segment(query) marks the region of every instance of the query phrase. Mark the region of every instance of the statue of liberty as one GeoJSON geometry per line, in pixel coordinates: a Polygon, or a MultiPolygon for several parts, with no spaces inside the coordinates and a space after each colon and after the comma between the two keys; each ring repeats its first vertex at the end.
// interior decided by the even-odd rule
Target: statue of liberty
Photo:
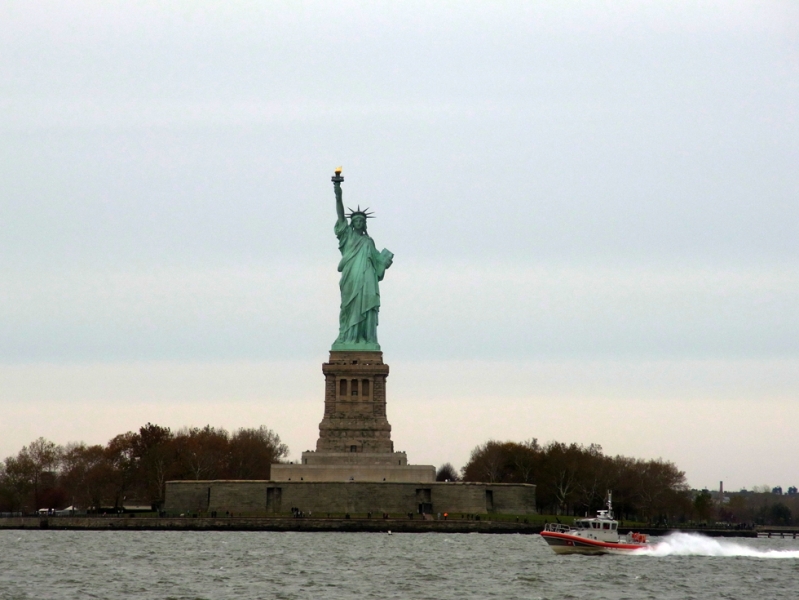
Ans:
{"type": "Polygon", "coordinates": [[[386,271],[392,264],[393,254],[385,249],[378,253],[373,240],[366,232],[366,223],[368,218],[372,218],[368,208],[361,211],[360,206],[354,211],[349,209],[350,213],[345,215],[342,198],[342,184],[341,168],[337,168],[333,179],[336,200],[337,220],[334,230],[339,242],[339,248],[342,257],[339,263],[341,300],[339,319],[339,334],[331,349],[335,351],[359,350],[364,351],[379,351],[380,347],[377,341],[378,314],[380,305],[380,298],[378,282],[382,280],[386,271]]]}

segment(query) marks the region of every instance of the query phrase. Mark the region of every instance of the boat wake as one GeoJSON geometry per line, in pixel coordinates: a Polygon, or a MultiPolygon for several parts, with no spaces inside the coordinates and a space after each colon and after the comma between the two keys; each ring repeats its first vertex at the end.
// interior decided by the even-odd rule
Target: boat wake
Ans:
{"type": "Polygon", "coordinates": [[[672,533],[650,547],[632,551],[630,555],[659,557],[672,556],[697,556],[730,557],[779,558],[799,558],[799,549],[781,550],[761,550],[725,539],[711,538],[700,534],[688,533],[672,533]]]}

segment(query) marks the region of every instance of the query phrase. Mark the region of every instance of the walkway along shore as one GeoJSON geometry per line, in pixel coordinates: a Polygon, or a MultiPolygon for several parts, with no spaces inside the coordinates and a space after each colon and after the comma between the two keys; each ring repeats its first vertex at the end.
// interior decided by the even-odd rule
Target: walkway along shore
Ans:
{"type": "MultiPolygon", "coordinates": [[[[350,519],[334,518],[240,517],[161,517],[64,517],[0,517],[0,529],[104,530],[109,531],[129,530],[174,531],[263,531],[308,532],[383,532],[390,531],[397,533],[450,533],[537,534],[544,528],[539,524],[507,521],[473,520],[443,520],[359,518],[350,519]]],[[[757,537],[757,530],[746,530],[682,529],[685,533],[698,533],[712,537],[757,537]]],[[[639,532],[654,536],[668,535],[672,530],[648,528],[635,528],[639,532]]],[[[626,528],[620,528],[620,533],[626,533],[626,528]]]]}

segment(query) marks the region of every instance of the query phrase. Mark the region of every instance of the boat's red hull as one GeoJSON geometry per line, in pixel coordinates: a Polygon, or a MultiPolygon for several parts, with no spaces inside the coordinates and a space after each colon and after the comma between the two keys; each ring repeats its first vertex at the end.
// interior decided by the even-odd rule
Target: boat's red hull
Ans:
{"type": "Polygon", "coordinates": [[[647,543],[622,543],[606,542],[558,532],[546,531],[542,531],[541,536],[557,554],[595,554],[626,553],[643,548],[649,547],[647,543]]]}

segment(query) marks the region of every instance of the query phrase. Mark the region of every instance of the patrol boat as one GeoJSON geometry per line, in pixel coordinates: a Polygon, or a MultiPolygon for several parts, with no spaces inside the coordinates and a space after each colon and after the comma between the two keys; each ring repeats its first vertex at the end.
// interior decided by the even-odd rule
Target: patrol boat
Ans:
{"type": "Polygon", "coordinates": [[[558,523],[548,523],[540,534],[556,554],[596,554],[625,553],[644,548],[649,547],[650,543],[647,534],[629,532],[624,536],[620,536],[618,530],[618,522],[613,517],[611,493],[609,490],[606,510],[598,510],[596,518],[586,518],[576,519],[571,526],[558,523]]]}

